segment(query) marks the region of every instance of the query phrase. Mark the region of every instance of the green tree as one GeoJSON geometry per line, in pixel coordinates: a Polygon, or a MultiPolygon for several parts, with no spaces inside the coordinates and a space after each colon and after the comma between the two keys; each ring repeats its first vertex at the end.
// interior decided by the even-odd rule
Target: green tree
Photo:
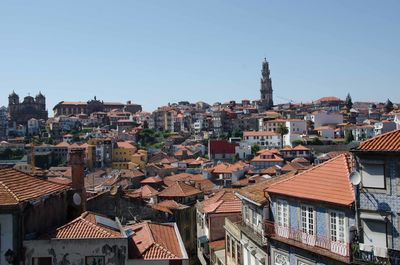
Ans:
{"type": "Polygon", "coordinates": [[[251,146],[252,154],[255,155],[256,155],[259,150],[260,152],[261,147],[259,146],[261,145],[255,144],[251,146]]]}
{"type": "Polygon", "coordinates": [[[354,137],[351,130],[348,130],[345,135],[345,143],[347,144],[353,141],[354,139],[354,137]]]}
{"type": "Polygon", "coordinates": [[[277,128],[277,133],[280,134],[281,140],[281,148],[283,148],[283,136],[287,134],[289,131],[287,127],[284,125],[286,124],[280,123],[277,128]]]}
{"type": "Polygon", "coordinates": [[[348,110],[350,110],[352,108],[353,104],[352,99],[349,93],[348,92],[345,102],[345,104],[348,110]]]}

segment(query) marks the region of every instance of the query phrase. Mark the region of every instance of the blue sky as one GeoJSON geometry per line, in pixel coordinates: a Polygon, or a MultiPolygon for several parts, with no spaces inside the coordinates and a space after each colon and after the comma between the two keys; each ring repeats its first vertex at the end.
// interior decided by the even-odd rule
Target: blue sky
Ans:
{"type": "Polygon", "coordinates": [[[177,1],[171,0],[147,1],[71,1],[24,1],[4,0],[0,4],[0,105],[7,105],[7,96],[13,89],[21,96],[34,95],[40,90],[46,95],[49,111],[60,100],[87,100],[95,96],[106,101],[123,101],[130,100],[142,104],[145,110],[151,111],[158,106],[181,100],[214,102],[245,99],[255,99],[259,97],[261,62],[265,56],[270,62],[275,102],[283,102],[289,99],[299,102],[311,101],[322,96],[334,95],[343,98],[350,92],[354,100],[384,101],[388,98],[400,103],[400,1],[339,0],[331,1],[239,1],[231,0],[177,1]]]}

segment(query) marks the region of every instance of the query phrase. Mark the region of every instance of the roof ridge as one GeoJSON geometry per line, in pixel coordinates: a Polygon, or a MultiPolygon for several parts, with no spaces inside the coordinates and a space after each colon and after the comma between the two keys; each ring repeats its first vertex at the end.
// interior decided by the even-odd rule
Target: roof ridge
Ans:
{"type": "Polygon", "coordinates": [[[365,140],[361,142],[358,148],[357,149],[361,150],[363,149],[359,149],[361,148],[363,144],[373,141],[377,139],[379,139],[387,135],[392,134],[398,133],[400,130],[400,129],[395,129],[397,130],[390,131],[376,136],[365,140]]]}
{"type": "Polygon", "coordinates": [[[0,181],[0,183],[4,188],[7,192],[9,192],[16,201],[19,202],[19,198],[18,197],[7,185],[2,182],[4,181],[0,181]]]}

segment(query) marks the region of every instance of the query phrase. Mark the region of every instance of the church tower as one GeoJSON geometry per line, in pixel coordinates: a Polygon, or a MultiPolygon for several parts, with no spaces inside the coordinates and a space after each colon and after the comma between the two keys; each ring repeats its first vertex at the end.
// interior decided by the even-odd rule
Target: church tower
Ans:
{"type": "Polygon", "coordinates": [[[270,76],[269,64],[265,57],[264,60],[262,64],[262,69],[261,88],[260,90],[261,94],[260,109],[263,111],[271,109],[273,106],[273,97],[272,82],[270,76]]]}

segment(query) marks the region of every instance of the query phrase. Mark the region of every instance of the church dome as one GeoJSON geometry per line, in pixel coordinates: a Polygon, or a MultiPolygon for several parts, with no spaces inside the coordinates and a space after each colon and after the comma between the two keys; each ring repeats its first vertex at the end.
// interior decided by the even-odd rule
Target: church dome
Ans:
{"type": "Polygon", "coordinates": [[[23,103],[34,103],[34,98],[31,96],[26,96],[23,101],[23,103]]]}

